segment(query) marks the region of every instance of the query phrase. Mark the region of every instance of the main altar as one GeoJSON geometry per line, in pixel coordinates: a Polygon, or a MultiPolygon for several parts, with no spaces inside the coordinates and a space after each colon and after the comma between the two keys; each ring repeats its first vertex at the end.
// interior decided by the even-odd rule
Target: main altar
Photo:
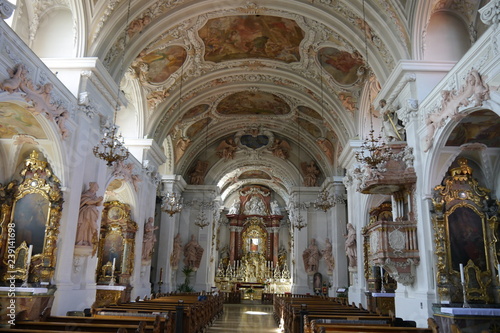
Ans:
{"type": "Polygon", "coordinates": [[[226,247],[228,254],[219,261],[215,279],[216,286],[222,291],[240,291],[245,299],[259,299],[263,293],[286,293],[291,291],[291,276],[287,262],[286,253],[280,246],[280,227],[283,216],[276,200],[271,201],[271,191],[263,186],[252,186],[240,190],[236,199],[226,215],[228,220],[229,239],[226,247]]]}

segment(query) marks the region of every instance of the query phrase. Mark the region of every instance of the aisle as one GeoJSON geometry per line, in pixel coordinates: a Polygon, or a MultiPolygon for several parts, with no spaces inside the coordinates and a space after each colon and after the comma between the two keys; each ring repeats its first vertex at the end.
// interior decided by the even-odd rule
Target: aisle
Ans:
{"type": "Polygon", "coordinates": [[[225,304],[222,316],[215,321],[213,325],[208,328],[207,333],[220,333],[227,332],[250,333],[276,333],[280,332],[273,318],[272,312],[273,308],[272,305],[263,305],[259,304],[255,301],[257,303],[233,304],[225,304]]]}

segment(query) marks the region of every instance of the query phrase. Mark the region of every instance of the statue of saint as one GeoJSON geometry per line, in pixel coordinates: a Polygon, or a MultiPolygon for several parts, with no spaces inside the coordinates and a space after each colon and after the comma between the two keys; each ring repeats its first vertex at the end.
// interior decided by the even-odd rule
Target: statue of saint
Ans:
{"type": "Polygon", "coordinates": [[[334,264],[334,260],[332,252],[332,245],[329,239],[327,237],[325,245],[326,246],[322,253],[324,259],[327,267],[327,270],[329,274],[333,273],[334,264]]]}
{"type": "Polygon", "coordinates": [[[317,272],[318,270],[319,264],[319,260],[321,256],[321,254],[314,238],[312,238],[309,247],[304,250],[303,255],[304,266],[307,273],[309,274],[313,274],[317,272]]]}
{"type": "Polygon", "coordinates": [[[348,232],[346,236],[345,249],[347,256],[349,260],[349,267],[355,267],[357,266],[356,237],[356,232],[353,225],[351,223],[347,223],[347,228],[348,232]]]}
{"type": "Polygon", "coordinates": [[[154,225],[154,221],[153,217],[150,217],[145,225],[144,230],[143,246],[142,259],[145,260],[150,260],[153,250],[155,244],[157,239],[154,233],[154,231],[158,229],[158,227],[154,225]]]}
{"type": "Polygon", "coordinates": [[[180,234],[179,233],[174,237],[173,248],[170,259],[170,264],[173,269],[177,269],[180,258],[180,255],[182,251],[182,243],[180,234]]]}
{"type": "Polygon", "coordinates": [[[76,239],[75,244],[83,246],[92,246],[97,240],[97,221],[99,214],[98,206],[102,204],[103,198],[102,196],[97,196],[96,194],[99,188],[98,184],[95,182],[90,182],[88,190],[82,193],[80,203],[76,239]]]}
{"type": "Polygon", "coordinates": [[[190,241],[184,246],[184,266],[192,268],[196,271],[199,267],[202,255],[203,255],[204,250],[198,243],[193,234],[190,241]]]}

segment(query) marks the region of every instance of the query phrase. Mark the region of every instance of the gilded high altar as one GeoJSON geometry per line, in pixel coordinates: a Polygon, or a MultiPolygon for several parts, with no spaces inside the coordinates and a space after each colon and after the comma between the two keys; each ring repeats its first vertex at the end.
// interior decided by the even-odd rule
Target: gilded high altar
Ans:
{"type": "MultiPolygon", "coordinates": [[[[275,201],[271,202],[271,191],[264,187],[251,186],[239,191],[239,197],[235,201],[228,214],[230,236],[229,243],[229,259],[227,263],[220,263],[216,275],[216,282],[226,282],[231,289],[236,289],[234,283],[253,283],[268,287],[271,282],[288,282],[291,276],[286,263],[279,259],[279,236],[280,222],[283,217],[275,201]]],[[[220,289],[226,289],[227,286],[220,289]]]]}

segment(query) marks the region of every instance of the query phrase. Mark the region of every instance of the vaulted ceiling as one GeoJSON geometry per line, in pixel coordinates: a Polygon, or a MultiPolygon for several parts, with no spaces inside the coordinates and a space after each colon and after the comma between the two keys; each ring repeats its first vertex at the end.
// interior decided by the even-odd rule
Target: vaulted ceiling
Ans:
{"type": "Polygon", "coordinates": [[[123,60],[132,81],[140,87],[143,109],[144,135],[164,144],[170,158],[168,171],[183,175],[188,183],[199,183],[190,179],[197,166],[207,173],[203,183],[220,185],[223,190],[249,183],[266,184],[282,192],[303,183],[305,163],[313,162],[320,171],[317,186],[326,177],[340,175],[338,159],[349,139],[358,137],[367,114],[360,112],[365,89],[376,95],[378,82],[384,81],[399,59],[409,57],[408,13],[413,9],[403,1],[270,1],[132,1],[129,10],[127,1],[120,1],[109,16],[112,26],[104,22],[91,45],[91,53],[99,55],[114,76],[119,76],[123,60]],[[123,28],[129,22],[126,34],[123,28]]]}
{"type": "Polygon", "coordinates": [[[152,138],[164,147],[168,160],[162,172],[182,175],[188,183],[198,183],[190,178],[197,166],[205,173],[203,184],[217,184],[225,191],[252,183],[265,184],[282,193],[303,184],[306,164],[313,164],[320,170],[316,185],[320,185],[325,178],[343,174],[339,160],[350,139],[359,138],[368,124],[367,100],[374,97],[400,59],[410,59],[413,20],[418,7],[414,1],[396,0],[290,0],[255,1],[173,0],[94,0],[90,1],[59,0],[33,3],[39,18],[53,6],[67,6],[76,17],[77,47],[82,56],[98,56],[116,81],[120,81],[130,103],[126,111],[120,112],[118,119],[126,137],[152,138]]]}

